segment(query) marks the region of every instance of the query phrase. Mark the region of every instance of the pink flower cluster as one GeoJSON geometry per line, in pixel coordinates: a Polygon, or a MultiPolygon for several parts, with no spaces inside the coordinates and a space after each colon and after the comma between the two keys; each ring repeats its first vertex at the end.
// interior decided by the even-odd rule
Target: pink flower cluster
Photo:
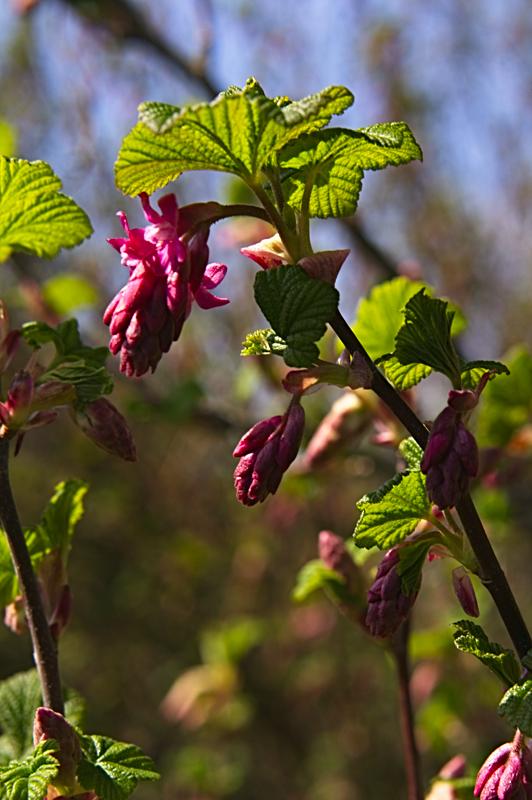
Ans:
{"type": "Polygon", "coordinates": [[[147,193],[141,193],[140,198],[148,225],[144,228],[130,228],[125,212],[118,214],[127,236],[107,240],[121,255],[122,264],[129,269],[129,280],[107,307],[103,319],[110,329],[111,337],[109,348],[114,355],[120,353],[120,369],[128,376],[141,376],[150,369],[154,371],[161,357],[178,338],[194,302],[204,309],[225,305],[230,300],[214,296],[211,292],[224,278],[228,267],[221,264],[208,264],[209,251],[207,244],[209,226],[178,209],[176,198],[173,194],[166,195],[159,200],[160,213],[151,207],[147,193]]]}

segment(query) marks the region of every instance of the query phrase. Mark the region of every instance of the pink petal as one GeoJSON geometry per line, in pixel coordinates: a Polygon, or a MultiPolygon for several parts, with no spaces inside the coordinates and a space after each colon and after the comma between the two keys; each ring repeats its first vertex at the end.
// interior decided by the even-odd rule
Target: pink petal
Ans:
{"type": "Polygon", "coordinates": [[[151,223],[155,224],[161,221],[161,215],[152,208],[149,201],[149,195],[143,191],[139,196],[146,219],[151,223]]]}
{"type": "Polygon", "coordinates": [[[228,269],[226,265],[218,263],[212,263],[207,265],[201,285],[201,289],[211,290],[218,286],[224,278],[228,269]]]}
{"type": "Polygon", "coordinates": [[[231,301],[227,298],[221,298],[217,297],[202,287],[200,287],[196,292],[194,296],[199,307],[205,310],[225,305],[231,301]]]}
{"type": "Polygon", "coordinates": [[[160,218],[170,223],[175,227],[177,225],[178,215],[178,207],[176,198],[174,194],[170,193],[157,200],[162,213],[160,218]]]}

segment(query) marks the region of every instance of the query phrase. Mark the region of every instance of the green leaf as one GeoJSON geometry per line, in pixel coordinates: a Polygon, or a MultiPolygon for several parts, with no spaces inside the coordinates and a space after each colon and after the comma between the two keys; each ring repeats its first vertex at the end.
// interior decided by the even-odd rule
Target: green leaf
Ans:
{"type": "MultiPolygon", "coordinates": [[[[0,536],[0,607],[4,607],[9,604],[16,598],[19,593],[18,586],[18,580],[14,569],[10,551],[4,531],[1,529],[0,536]]],[[[1,709],[0,711],[0,726],[1,724],[1,709]]]]}
{"type": "Polygon", "coordinates": [[[363,171],[383,168],[389,165],[399,165],[421,157],[421,152],[410,131],[404,123],[390,123],[374,127],[382,131],[382,140],[386,139],[385,130],[390,134],[386,144],[368,135],[372,128],[355,131],[339,128],[316,132],[300,137],[281,152],[278,157],[279,166],[290,173],[283,187],[283,192],[289,204],[299,211],[308,211],[311,217],[345,217],[354,213],[362,185],[363,171]],[[391,144],[393,138],[396,144],[391,144]]]}
{"type": "Polygon", "coordinates": [[[453,383],[458,385],[460,378],[460,362],[451,339],[451,328],[455,312],[448,310],[448,302],[429,297],[423,288],[409,300],[404,308],[405,322],[397,334],[394,354],[401,364],[423,364],[448,376],[453,383]]]}
{"type": "Polygon", "coordinates": [[[156,780],[160,777],[154,768],[152,760],[147,756],[135,745],[116,741],[107,737],[93,735],[81,737],[83,757],[78,769],[78,778],[83,787],[87,790],[94,790],[102,800],[124,800],[133,792],[139,782],[145,780],[149,781],[156,780]]]}
{"type": "MultiPolygon", "coordinates": [[[[7,754],[8,759],[22,759],[29,755],[33,749],[33,726],[35,711],[42,703],[41,687],[37,671],[33,669],[24,672],[18,673],[0,683],[0,725],[2,732],[0,749],[3,754],[7,754]]],[[[77,726],[82,723],[85,711],[85,702],[79,693],[67,688],[65,692],[65,716],[72,725],[77,726]]]]}
{"type": "Polygon", "coordinates": [[[457,629],[453,635],[455,645],[460,651],[472,654],[486,666],[507,685],[515,683],[519,678],[521,671],[519,664],[513,652],[494,642],[490,642],[482,627],[469,620],[461,620],[452,624],[457,629]]]}
{"type": "MultiPolygon", "coordinates": [[[[25,530],[24,534],[33,568],[37,569],[47,554],[58,551],[65,564],[75,526],[83,514],[83,499],[89,485],[82,481],[72,479],[58,484],[55,488],[55,493],[49,502],[38,525],[25,530]]],[[[0,607],[12,603],[20,593],[18,581],[13,565],[10,552],[5,535],[2,533],[0,540],[0,607]]]]}
{"type": "Polygon", "coordinates": [[[398,390],[403,391],[411,388],[427,377],[432,373],[432,367],[422,364],[401,364],[395,355],[382,359],[378,359],[378,365],[384,372],[386,376],[398,390]]]}
{"type": "Polygon", "coordinates": [[[479,406],[477,436],[479,445],[486,447],[504,447],[518,430],[529,421],[532,414],[532,356],[526,347],[520,346],[508,352],[505,358],[510,374],[489,382],[482,395],[482,401],[479,406]]]}
{"type": "Polygon", "coordinates": [[[476,389],[484,375],[488,372],[494,375],[509,374],[509,369],[502,362],[479,360],[466,363],[462,365],[461,379],[463,388],[472,390],[476,389]]]}
{"type": "Polygon", "coordinates": [[[373,287],[367,297],[360,300],[357,310],[354,331],[372,358],[376,359],[386,354],[392,353],[395,347],[395,338],[404,321],[403,310],[407,302],[420,290],[429,287],[418,281],[413,281],[403,276],[399,276],[373,287]]]}
{"type": "Polygon", "coordinates": [[[63,316],[78,308],[95,305],[99,299],[99,295],[93,284],[81,276],[71,273],[63,272],[47,280],[42,286],[42,294],[47,305],[57,314],[63,316]]]}
{"type": "Polygon", "coordinates": [[[430,508],[430,502],[426,492],[424,475],[419,470],[402,472],[395,476],[377,491],[367,494],[357,503],[357,507],[361,512],[354,534],[357,545],[366,548],[376,546],[383,551],[397,544],[413,532],[420,521],[425,518],[430,508]]]}
{"type": "Polygon", "coordinates": [[[333,594],[335,589],[341,589],[345,587],[345,581],[339,573],[325,566],[321,559],[317,559],[307,562],[300,570],[296,579],[296,584],[292,594],[293,601],[302,602],[308,599],[311,595],[320,590],[332,590],[333,594]]]}
{"type": "Polygon", "coordinates": [[[417,542],[409,543],[399,549],[399,562],[397,568],[397,572],[401,579],[401,586],[402,592],[408,596],[418,591],[421,583],[422,572],[429,549],[435,542],[439,541],[439,537],[436,535],[417,542]]]}
{"type": "Polygon", "coordinates": [[[532,680],[528,679],[521,684],[516,684],[510,687],[503,697],[498,708],[499,714],[507,720],[514,728],[518,728],[527,736],[532,736],[532,680]]]}
{"type": "Polygon", "coordinates": [[[409,470],[419,470],[424,451],[416,441],[411,436],[402,440],[399,445],[399,451],[406,463],[409,470]]]}
{"type": "Polygon", "coordinates": [[[11,758],[18,759],[25,757],[33,745],[33,722],[35,711],[42,703],[41,689],[37,671],[33,669],[13,675],[0,683],[0,726],[2,730],[4,741],[8,739],[11,758]]]}
{"type": "Polygon", "coordinates": [[[0,261],[5,261],[14,249],[28,252],[40,257],[52,258],[64,247],[70,248],[80,243],[92,233],[92,227],[87,216],[71,198],[61,193],[61,182],[49,165],[42,161],[29,162],[22,159],[0,156],[0,261]]]}
{"type": "Polygon", "coordinates": [[[283,355],[286,349],[286,342],[271,329],[261,329],[248,333],[242,344],[242,349],[240,355],[244,356],[261,355],[283,355]]]}
{"type": "Polygon", "coordinates": [[[325,332],[327,322],[333,317],[338,305],[338,291],[328,283],[309,277],[301,267],[289,265],[257,273],[255,280],[255,299],[277,335],[285,341],[287,346],[283,356],[287,366],[307,367],[313,365],[320,354],[316,343],[325,332]]]}
{"type": "Polygon", "coordinates": [[[85,482],[74,478],[60,483],[55,488],[55,492],[49,502],[37,527],[26,532],[26,538],[34,567],[37,565],[39,558],[52,551],[59,551],[65,560],[70,547],[75,527],[83,515],[84,511],[83,501],[89,485],[85,482]]]}
{"type": "Polygon", "coordinates": [[[243,89],[234,88],[220,95],[212,102],[181,108],[159,103],[143,103],[139,109],[139,122],[124,139],[115,168],[116,183],[119,189],[133,196],[145,191],[150,194],[187,170],[216,170],[232,173],[250,181],[256,181],[261,170],[286,143],[306,132],[319,129],[330,121],[332,115],[342,113],[353,101],[353,95],[344,87],[330,87],[298,102],[281,105],[266,96],[257,82],[251,78],[243,89]]]}
{"type": "Polygon", "coordinates": [[[0,785],[7,800],[42,800],[46,795],[48,785],[59,772],[59,762],[56,756],[58,745],[55,740],[48,740],[38,744],[33,753],[23,761],[13,761],[0,769],[0,785]]]}
{"type": "Polygon", "coordinates": [[[109,353],[105,347],[92,348],[83,344],[79,335],[77,319],[70,319],[53,328],[44,322],[29,322],[22,326],[22,334],[27,343],[34,349],[38,349],[48,343],[53,343],[56,350],[56,357],[40,377],[40,382],[56,380],[74,386],[77,398],[77,404],[81,407],[112,391],[113,383],[110,375],[104,365],[109,353]]]}

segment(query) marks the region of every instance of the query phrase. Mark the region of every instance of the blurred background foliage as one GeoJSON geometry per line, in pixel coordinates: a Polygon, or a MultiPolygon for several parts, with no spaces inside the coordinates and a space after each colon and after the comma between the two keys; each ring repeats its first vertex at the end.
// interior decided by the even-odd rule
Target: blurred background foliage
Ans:
{"type": "MultiPolygon", "coordinates": [[[[404,784],[393,668],[384,653],[319,596],[298,607],[290,599],[297,571],[316,554],[318,531],[326,527],[347,538],[353,529],[356,499],[394,473],[392,451],[374,448],[365,410],[356,413],[347,445],[318,470],[296,465],[276,496],[257,508],[240,508],[233,497],[231,450],[242,432],[258,418],[285,408],[280,364],[238,358],[243,335],[261,324],[250,300],[254,268],[237,251],[268,233],[258,222],[232,221],[211,232],[211,257],[231,266],[226,283],[231,305],[208,315],[193,314],[182,337],[153,376],[133,382],[118,376],[113,400],[130,419],[140,456],[135,466],[114,461],[79,436],[67,420],[28,436],[13,471],[24,524],[36,522],[56,482],[70,476],[87,480],[91,487],[70,562],[76,613],[60,645],[65,680],[88,698],[88,729],[139,743],[163,770],[163,784],[139,788],[138,798],[237,799],[339,800],[398,796],[404,784]]],[[[125,276],[105,237],[120,235],[115,211],[127,210],[132,225],[142,224],[139,202],[122,197],[114,188],[112,166],[122,137],[135,122],[137,103],[149,99],[181,104],[208,99],[218,90],[254,74],[269,93],[300,97],[332,83],[349,85],[357,98],[344,123],[356,127],[393,119],[407,120],[425,151],[425,163],[367,176],[356,220],[315,225],[316,248],[352,248],[340,282],[343,311],[352,318],[358,301],[374,283],[399,273],[426,280],[463,309],[470,323],[460,341],[467,358],[497,358],[518,341],[531,345],[532,161],[531,145],[532,13],[527,0],[482,3],[363,0],[312,0],[289,8],[279,0],[262,3],[251,0],[5,0],[0,8],[0,152],[49,161],[71,195],[88,211],[97,232],[88,243],[48,264],[18,255],[3,267],[0,288],[16,322],[34,318],[53,321],[75,313],[92,344],[107,343],[100,313],[125,276]]],[[[444,562],[429,563],[413,619],[413,688],[426,783],[449,757],[463,751],[473,770],[491,748],[510,735],[494,710],[502,690],[494,678],[452,647],[450,622],[463,616],[450,589],[450,567],[444,562]]],[[[480,424],[492,468],[476,495],[520,602],[531,619],[530,568],[532,553],[529,480],[530,356],[525,352],[519,380],[498,392],[480,424]],[[509,425],[509,434],[500,434],[501,418],[509,425]]],[[[185,177],[177,186],[180,202],[235,197],[240,189],[228,180],[200,173],[185,177]]],[[[31,646],[5,629],[0,633],[2,677],[28,667],[31,646]]],[[[309,438],[338,395],[321,391],[306,402],[309,438]]],[[[431,378],[417,399],[423,416],[431,417],[442,405],[442,384],[431,378]]],[[[490,601],[479,586],[482,620],[491,637],[507,643],[490,601]]]]}

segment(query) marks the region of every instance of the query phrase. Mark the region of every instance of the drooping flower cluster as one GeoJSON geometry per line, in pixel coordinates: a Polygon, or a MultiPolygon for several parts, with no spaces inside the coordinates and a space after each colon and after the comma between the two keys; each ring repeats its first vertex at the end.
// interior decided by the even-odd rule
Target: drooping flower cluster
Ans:
{"type": "Polygon", "coordinates": [[[474,789],[474,796],[484,800],[529,800],[532,796],[532,754],[529,747],[526,743],[523,735],[518,729],[513,741],[505,743],[494,750],[486,760],[478,773],[474,789]]]}
{"type": "Polygon", "coordinates": [[[427,475],[427,489],[430,499],[439,507],[444,509],[455,505],[467,491],[470,479],[477,474],[479,465],[478,447],[473,436],[467,429],[462,421],[460,412],[448,404],[437,417],[432,426],[428,442],[421,464],[421,471],[427,475]]]}
{"type": "Polygon", "coordinates": [[[237,499],[242,503],[250,506],[263,501],[268,494],[273,494],[277,491],[283,475],[297,455],[303,435],[305,418],[304,411],[297,398],[294,398],[285,414],[272,417],[258,422],[240,439],[233,453],[240,460],[235,470],[234,479],[237,499]]]}
{"type": "Polygon", "coordinates": [[[150,206],[148,195],[143,192],[140,196],[145,216],[149,224],[146,228],[131,228],[124,212],[118,214],[127,236],[107,240],[120,253],[122,262],[130,271],[129,280],[107,307],[103,319],[110,329],[111,337],[109,348],[114,355],[120,353],[120,368],[128,377],[141,375],[155,369],[161,357],[178,338],[194,302],[204,309],[225,305],[230,300],[214,296],[211,292],[224,278],[227,268],[221,264],[208,264],[209,251],[207,244],[209,225],[200,222],[191,230],[197,220],[179,210],[174,194],[167,194],[159,200],[160,214],[150,206]]]}
{"type": "Polygon", "coordinates": [[[407,617],[416,599],[419,590],[420,580],[417,587],[409,593],[404,592],[401,577],[398,570],[400,558],[400,546],[395,546],[386,552],[379,565],[374,582],[368,592],[368,606],[365,621],[366,627],[373,636],[385,638],[392,635],[407,617]]]}

